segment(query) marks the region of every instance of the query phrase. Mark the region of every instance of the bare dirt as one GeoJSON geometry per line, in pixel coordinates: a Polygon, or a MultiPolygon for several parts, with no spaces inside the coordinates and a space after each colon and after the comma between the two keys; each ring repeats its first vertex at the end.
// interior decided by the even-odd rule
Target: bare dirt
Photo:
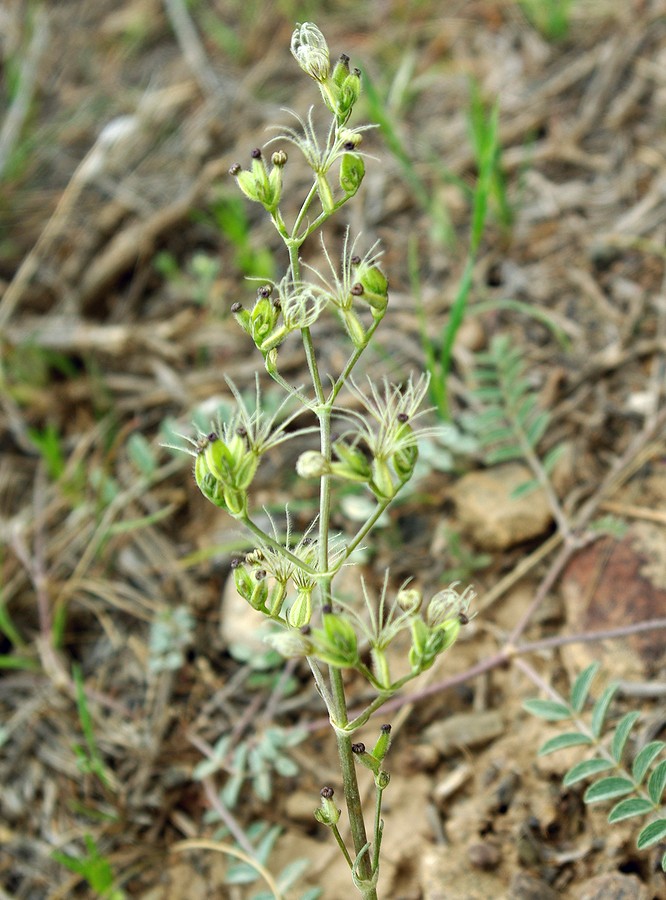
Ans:
{"type": "MultiPolygon", "coordinates": [[[[446,571],[478,590],[477,616],[414,693],[372,719],[367,740],[384,720],[394,723],[380,897],[395,899],[666,897],[660,847],[638,853],[634,820],[609,828],[605,809],[583,805],[584,784],[565,791],[560,780],[579,749],[537,759],[537,749],[558,728],[526,715],[520,703],[538,692],[532,674],[566,694],[573,678],[594,658],[602,663],[595,694],[611,679],[622,679],[612,721],[633,707],[643,711],[637,741],[666,739],[664,630],[595,643],[564,644],[564,637],[666,616],[666,243],[666,4],[661,0],[573,0],[566,34],[548,37],[531,21],[525,9],[550,5],[489,0],[462,2],[304,4],[189,3],[195,33],[189,34],[181,3],[135,0],[113,4],[71,2],[7,4],[0,12],[3,89],[0,153],[0,522],[1,560],[0,893],[19,900],[100,896],[52,854],[83,858],[88,835],[128,898],[248,898],[265,886],[225,885],[230,859],[218,850],[255,821],[280,826],[281,834],[266,866],[276,874],[295,856],[311,862],[289,899],[316,885],[329,900],[351,897],[349,874],[311,815],[322,783],[337,783],[334,745],[305,667],[261,673],[252,610],[233,608],[226,589],[230,557],[252,545],[195,487],[187,459],[164,450],[165,424],[191,434],[194,411],[229,397],[224,375],[251,389],[258,361],[228,311],[233,302],[252,297],[247,270],[284,265],[278,241],[256,208],[240,201],[228,167],[267,140],[266,125],[290,122],[283,106],[305,112],[317,95],[287,52],[294,18],[316,18],[335,54],[345,51],[373,82],[432,205],[424,208],[382,128],[368,135],[367,177],[348,220],[354,229],[383,242],[392,300],[370,368],[399,379],[424,367],[418,313],[422,303],[431,336],[445,324],[464,267],[470,224],[469,193],[477,174],[467,121],[472,79],[488,105],[499,99],[501,156],[511,222],[493,205],[473,279],[472,312],[457,341],[450,390],[454,420],[469,407],[473,353],[502,331],[524,350],[530,378],[552,420],[547,442],[569,448],[555,487],[569,521],[612,516],[629,528],[583,546],[566,546],[547,508],[528,530],[519,506],[484,539],[489,519],[508,508],[481,480],[461,502],[461,477],[494,478],[499,495],[505,479],[475,456],[456,459],[455,474],[431,470],[391,513],[363,570],[368,584],[377,587],[388,564],[395,584],[414,574],[425,590],[437,590],[446,571]],[[224,807],[219,793],[234,773],[234,748],[255,745],[271,725],[306,727],[308,741],[289,751],[300,772],[274,777],[271,802],[260,801],[246,781],[234,808],[224,807]],[[151,669],[150,626],[175,608],[192,618],[172,633],[185,636],[176,668],[151,669]],[[498,666],[507,638],[530,610],[521,640],[563,639],[498,666]],[[77,695],[79,670],[104,779],[94,772],[77,695]],[[224,734],[231,742],[220,767],[202,782],[192,774],[224,734]],[[436,233],[432,209],[447,210],[453,234],[446,243],[436,233]],[[13,125],[22,83],[28,102],[18,130],[13,125]],[[188,838],[218,844],[184,851],[176,845],[188,838]],[[239,660],[238,645],[250,646],[250,663],[239,660]]],[[[292,503],[300,526],[308,521],[313,496],[290,476],[294,461],[282,456],[263,471],[256,506],[292,503]]],[[[320,336],[331,368],[343,358],[332,318],[320,336]]],[[[283,372],[297,384],[304,360],[287,346],[283,372]]],[[[350,679],[352,702],[362,702],[362,684],[350,679]]]]}

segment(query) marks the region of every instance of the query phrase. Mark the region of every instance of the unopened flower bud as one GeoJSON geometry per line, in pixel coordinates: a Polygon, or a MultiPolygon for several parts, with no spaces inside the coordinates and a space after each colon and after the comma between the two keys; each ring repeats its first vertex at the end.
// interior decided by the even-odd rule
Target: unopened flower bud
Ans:
{"type": "Polygon", "coordinates": [[[403,588],[398,593],[396,599],[397,604],[404,612],[415,613],[419,610],[422,602],[422,594],[417,588],[403,588]]]}
{"type": "Polygon", "coordinates": [[[353,149],[361,144],[363,140],[363,136],[361,133],[348,129],[344,129],[340,135],[340,139],[343,143],[346,149],[353,149]]]}
{"type": "Polygon", "coordinates": [[[341,159],[339,182],[342,189],[348,197],[354,196],[358,190],[362,182],[365,172],[365,166],[362,158],[359,154],[352,152],[346,152],[341,159]]]}
{"type": "Polygon", "coordinates": [[[306,22],[302,24],[298,24],[292,35],[291,44],[291,52],[301,69],[316,81],[322,83],[328,80],[330,73],[330,59],[328,46],[322,33],[314,23],[306,22]]]}
{"type": "Polygon", "coordinates": [[[287,659],[293,659],[304,658],[312,653],[312,644],[302,632],[289,629],[274,632],[264,637],[264,642],[268,644],[282,656],[287,659]]]}
{"type": "Polygon", "coordinates": [[[301,453],[296,463],[296,471],[299,476],[303,478],[316,478],[330,473],[331,467],[324,456],[318,451],[306,451],[301,453]]]}
{"type": "Polygon", "coordinates": [[[277,150],[272,154],[271,159],[273,166],[280,167],[284,167],[288,161],[288,157],[286,152],[282,150],[277,150]]]}

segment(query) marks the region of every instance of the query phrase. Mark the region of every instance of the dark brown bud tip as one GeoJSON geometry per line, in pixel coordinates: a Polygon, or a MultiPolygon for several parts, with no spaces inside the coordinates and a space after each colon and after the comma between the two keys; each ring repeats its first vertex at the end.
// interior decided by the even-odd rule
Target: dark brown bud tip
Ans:
{"type": "Polygon", "coordinates": [[[344,142],[343,147],[345,150],[350,151],[354,150],[356,146],[354,142],[352,141],[348,141],[344,142]]]}
{"type": "Polygon", "coordinates": [[[355,296],[361,296],[364,292],[364,286],[360,283],[355,283],[351,289],[351,294],[355,296]]]}
{"type": "Polygon", "coordinates": [[[352,70],[352,74],[353,74],[359,77],[361,76],[361,72],[360,68],[356,67],[355,66],[352,70]]]}
{"type": "Polygon", "coordinates": [[[333,609],[330,604],[326,604],[322,606],[322,612],[324,615],[333,613],[333,609]]]}
{"type": "Polygon", "coordinates": [[[234,313],[240,312],[243,308],[241,303],[239,302],[234,302],[231,307],[231,312],[234,313]]]}
{"type": "Polygon", "coordinates": [[[460,624],[463,626],[469,624],[469,618],[465,613],[461,611],[458,616],[460,624]]]}
{"type": "Polygon", "coordinates": [[[259,297],[263,298],[267,298],[271,295],[272,291],[272,285],[264,285],[258,289],[257,293],[259,297]]]}
{"type": "Polygon", "coordinates": [[[255,572],[255,580],[260,581],[266,578],[267,574],[266,570],[262,569],[260,569],[255,572]]]}
{"type": "Polygon", "coordinates": [[[341,53],[339,59],[342,63],[347,63],[350,61],[350,57],[346,54],[345,53],[341,53]]]}
{"type": "Polygon", "coordinates": [[[366,749],[365,744],[362,742],[352,743],[351,748],[352,752],[356,754],[361,754],[365,753],[366,749]]]}
{"type": "Polygon", "coordinates": [[[251,151],[251,157],[254,159],[260,159],[262,155],[261,149],[260,148],[256,148],[251,151]]]}
{"type": "Polygon", "coordinates": [[[361,263],[361,258],[359,255],[356,255],[352,256],[350,261],[352,265],[357,266],[361,263]]]}
{"type": "Polygon", "coordinates": [[[403,424],[409,421],[409,417],[406,413],[402,412],[397,415],[397,420],[402,424],[403,424]]]}
{"type": "Polygon", "coordinates": [[[320,796],[325,799],[331,799],[334,794],[334,790],[330,787],[324,786],[320,791],[320,796]]]}
{"type": "Polygon", "coordinates": [[[230,566],[232,570],[237,568],[243,565],[244,561],[243,559],[238,557],[233,557],[230,563],[230,566]]]}
{"type": "Polygon", "coordinates": [[[216,432],[212,431],[207,436],[207,440],[211,443],[215,442],[218,438],[218,434],[216,432]]]}
{"type": "Polygon", "coordinates": [[[386,734],[390,733],[392,728],[391,724],[383,724],[380,729],[382,733],[386,734]]]}
{"type": "Polygon", "coordinates": [[[236,163],[231,166],[229,170],[229,174],[235,177],[236,176],[241,172],[242,168],[240,164],[236,163]]]}

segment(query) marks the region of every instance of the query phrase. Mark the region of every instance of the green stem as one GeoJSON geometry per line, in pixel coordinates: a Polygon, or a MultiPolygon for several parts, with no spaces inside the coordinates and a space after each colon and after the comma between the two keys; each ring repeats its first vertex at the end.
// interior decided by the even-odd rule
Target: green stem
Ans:
{"type": "Polygon", "coordinates": [[[265,532],[249,518],[250,517],[246,515],[238,519],[245,525],[245,527],[262,541],[277,551],[281,555],[286,557],[301,570],[312,576],[318,575],[316,570],[300,559],[286,547],[277,541],[265,532]]]}
{"type": "Polygon", "coordinates": [[[333,403],[340,391],[347,381],[353,369],[370,341],[374,332],[381,321],[381,317],[374,320],[366,333],[366,343],[361,347],[355,349],[333,387],[328,399],[328,403],[333,403]]]}
{"type": "Polygon", "coordinates": [[[366,535],[374,526],[380,517],[390,504],[393,498],[389,499],[385,499],[379,502],[375,510],[357,533],[350,543],[346,545],[345,554],[345,560],[348,559],[366,535]]]}
{"type": "Polygon", "coordinates": [[[379,865],[379,858],[380,854],[383,829],[383,823],[381,819],[381,813],[383,794],[384,789],[377,786],[376,791],[374,830],[373,861],[372,865],[373,871],[376,871],[379,865]]]}
{"type": "MultiPolygon", "coordinates": [[[[367,839],[362,809],[362,803],[356,773],[356,768],[351,748],[352,742],[351,735],[339,729],[345,727],[347,723],[346,701],[341,670],[330,667],[331,688],[334,700],[335,709],[333,710],[339,759],[343,783],[343,787],[356,858],[367,844],[367,839]]],[[[370,881],[373,874],[369,855],[365,852],[358,862],[357,870],[360,880],[370,881]]],[[[377,900],[376,888],[370,888],[361,891],[364,900],[377,900]]]]}

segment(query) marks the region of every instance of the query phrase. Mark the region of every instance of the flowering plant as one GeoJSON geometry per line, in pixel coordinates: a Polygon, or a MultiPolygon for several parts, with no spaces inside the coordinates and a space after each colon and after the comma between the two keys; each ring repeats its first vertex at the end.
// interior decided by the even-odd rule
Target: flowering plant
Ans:
{"type": "Polygon", "coordinates": [[[378,604],[374,604],[360,577],[358,590],[364,604],[351,605],[336,594],[336,577],[391,503],[413,476],[417,460],[420,410],[429,386],[425,375],[400,385],[355,382],[351,375],[388,309],[388,285],[375,244],[362,256],[347,229],[339,266],[322,245],[331,274],[326,276],[301,261],[300,252],[304,242],[357,193],[366,172],[361,140],[368,126],[350,128],[348,123],[360,94],[361,77],[344,53],[332,68],[325,38],[314,23],[304,23],[295,29],[290,48],[300,67],[317,82],[332,122],[323,141],[316,132],[312,111],[274,140],[296,146],[313,172],[313,181],[292,223],[288,226],[281,208],[288,157],[281,147],[267,157],[261,149],[252,150],[249,168],[236,164],[229,169],[245,196],[265,208],[288,250],[289,266],[280,282],[261,284],[251,310],[236,301],[231,308],[235,319],[262,356],[267,373],[300,408],[283,422],[263,414],[258,388],[255,410],[250,413],[232,384],[238,413],[191,442],[196,482],[206,498],[243,524],[257,540],[253,551],[233,563],[233,577],[240,596],[277,627],[267,640],[285,657],[307,659],[336,736],[343,789],[351,833],[350,848],[338,826],[341,814],[330,786],[323,787],[316,820],[330,828],[351,871],[353,882],[365,900],[376,898],[382,835],[382,795],[390,780],[383,764],[390,744],[390,725],[384,724],[371,751],[355,735],[400,687],[432,666],[436,658],[454,643],[461,627],[469,621],[470,590],[459,593],[454,584],[425,602],[419,591],[404,584],[391,599],[387,572],[378,604]],[[304,534],[294,540],[288,510],[284,536],[275,524],[269,534],[252,519],[250,493],[262,457],[281,442],[298,438],[310,430],[319,433],[319,449],[301,452],[295,469],[300,477],[319,480],[319,512],[304,534]],[[331,534],[331,512],[334,487],[344,482],[364,485],[373,501],[372,510],[353,536],[331,534]],[[313,328],[329,307],[337,315],[349,345],[349,355],[339,374],[322,373],[313,328]],[[292,387],[280,372],[280,347],[292,334],[300,337],[311,382],[310,390],[292,387]],[[359,672],[374,692],[374,699],[354,719],[349,719],[343,670],[359,672]],[[376,792],[372,833],[368,840],[356,773],[357,764],[372,771],[376,792]],[[400,676],[392,672],[390,648],[403,630],[410,634],[410,648],[400,676]],[[302,410],[316,417],[317,425],[294,431],[286,428],[302,410]],[[344,409],[337,400],[343,389],[350,392],[357,408],[344,409]],[[341,425],[334,438],[332,422],[341,425]]]}

